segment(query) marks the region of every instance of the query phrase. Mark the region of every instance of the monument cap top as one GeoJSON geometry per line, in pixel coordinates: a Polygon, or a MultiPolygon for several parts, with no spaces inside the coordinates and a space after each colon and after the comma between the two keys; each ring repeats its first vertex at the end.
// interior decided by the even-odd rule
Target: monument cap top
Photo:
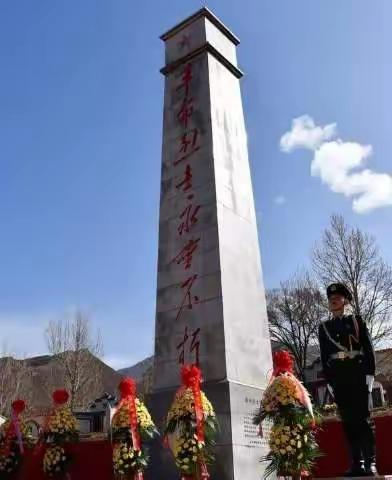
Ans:
{"type": "Polygon", "coordinates": [[[220,20],[206,7],[202,7],[201,9],[184,20],[174,27],[169,30],[160,37],[163,41],[166,41],[188,26],[192,23],[196,21],[200,18],[205,17],[213,24],[230,40],[235,44],[233,45],[239,45],[240,41],[220,20]]]}
{"type": "Polygon", "coordinates": [[[180,66],[203,54],[208,54],[214,57],[238,78],[243,75],[241,71],[238,67],[236,49],[240,41],[208,8],[204,7],[183,21],[160,37],[165,43],[165,67],[160,71],[165,75],[169,74],[175,70],[180,66]]]}

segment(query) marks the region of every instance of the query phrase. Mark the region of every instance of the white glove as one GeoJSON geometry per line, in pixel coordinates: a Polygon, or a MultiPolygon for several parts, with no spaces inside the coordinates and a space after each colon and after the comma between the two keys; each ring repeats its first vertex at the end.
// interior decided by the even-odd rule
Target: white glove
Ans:
{"type": "Polygon", "coordinates": [[[373,389],[374,380],[374,376],[372,375],[366,375],[366,382],[368,389],[369,393],[371,393],[373,389]]]}

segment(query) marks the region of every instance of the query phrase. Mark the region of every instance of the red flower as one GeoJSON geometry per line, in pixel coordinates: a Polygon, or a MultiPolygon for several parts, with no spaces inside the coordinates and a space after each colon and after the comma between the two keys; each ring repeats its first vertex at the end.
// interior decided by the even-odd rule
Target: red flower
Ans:
{"type": "Polygon", "coordinates": [[[53,392],[52,397],[55,404],[61,405],[67,403],[69,396],[68,392],[64,389],[58,389],[53,392]]]}
{"type": "Polygon", "coordinates": [[[282,373],[293,373],[294,362],[292,356],[288,351],[284,350],[280,350],[273,353],[273,361],[274,367],[273,376],[277,376],[282,373]]]}
{"type": "Polygon", "coordinates": [[[196,385],[200,385],[202,378],[201,372],[200,368],[195,365],[186,365],[182,367],[181,372],[181,376],[183,384],[187,387],[191,387],[196,385]]]}
{"type": "Polygon", "coordinates": [[[129,377],[125,377],[120,383],[118,387],[119,391],[120,391],[121,399],[136,395],[136,383],[134,379],[129,377]]]}
{"type": "Polygon", "coordinates": [[[12,403],[12,408],[16,415],[20,414],[24,411],[26,406],[25,401],[21,399],[18,399],[13,402],[12,403]]]}

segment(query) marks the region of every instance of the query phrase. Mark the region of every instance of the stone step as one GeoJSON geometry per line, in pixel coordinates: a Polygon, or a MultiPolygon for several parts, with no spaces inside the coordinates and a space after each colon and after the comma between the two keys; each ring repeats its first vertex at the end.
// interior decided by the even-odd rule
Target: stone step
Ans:
{"type": "Polygon", "coordinates": [[[366,480],[392,480],[392,475],[379,475],[377,476],[372,476],[352,477],[342,477],[344,476],[338,477],[314,477],[314,479],[312,480],[352,480],[359,480],[357,479],[366,480]]]}

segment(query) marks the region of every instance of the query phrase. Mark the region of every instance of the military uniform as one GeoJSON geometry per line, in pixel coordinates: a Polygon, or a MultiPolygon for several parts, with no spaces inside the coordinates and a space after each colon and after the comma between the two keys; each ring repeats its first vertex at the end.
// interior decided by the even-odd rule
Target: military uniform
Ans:
{"type": "Polygon", "coordinates": [[[349,474],[354,476],[358,475],[375,473],[375,442],[373,428],[370,418],[369,405],[369,393],[366,376],[370,375],[374,377],[375,373],[375,355],[372,343],[367,327],[360,317],[352,315],[345,315],[340,318],[334,318],[321,324],[319,330],[319,338],[321,358],[324,376],[333,389],[335,399],[342,421],[345,434],[350,448],[353,463],[349,474]],[[365,461],[364,470],[361,464],[363,458],[365,461]]]}

